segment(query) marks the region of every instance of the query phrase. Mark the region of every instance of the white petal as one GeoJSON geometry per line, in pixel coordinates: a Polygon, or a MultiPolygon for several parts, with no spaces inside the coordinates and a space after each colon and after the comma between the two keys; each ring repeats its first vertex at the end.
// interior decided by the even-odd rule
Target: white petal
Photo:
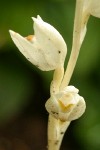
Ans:
{"type": "Polygon", "coordinates": [[[44,52],[46,56],[46,58],[49,64],[50,62],[51,64],[51,61],[55,63],[54,65],[59,64],[63,64],[64,62],[67,51],[67,47],[65,42],[61,35],[59,33],[54,27],[47,23],[42,21],[39,19],[33,18],[34,22],[34,29],[37,40],[42,48],[43,48],[44,52]]]}
{"type": "MultiPolygon", "coordinates": [[[[41,17],[38,15],[37,14],[37,19],[43,21],[41,17]]],[[[33,18],[33,17],[32,16],[32,18],[33,18]]]]}
{"type": "Polygon", "coordinates": [[[58,119],[59,117],[59,104],[56,98],[53,96],[54,97],[50,97],[47,101],[45,105],[47,111],[56,118],[58,119]]]}
{"type": "Polygon", "coordinates": [[[90,3],[90,14],[96,17],[100,18],[100,0],[91,0],[90,3]]]}
{"type": "Polygon", "coordinates": [[[38,44],[37,46],[35,41],[35,44],[30,42],[25,38],[21,36],[21,35],[10,30],[9,32],[10,32],[11,37],[15,44],[23,55],[33,64],[37,66],[39,68],[44,71],[45,70],[46,72],[48,67],[49,69],[49,67],[41,50],[38,46],[38,44]]]}
{"type": "Polygon", "coordinates": [[[82,97],[78,95],[76,95],[76,97],[78,100],[72,111],[68,117],[69,122],[70,121],[75,120],[82,116],[85,111],[86,107],[86,105],[83,97],[82,97]]]}
{"type": "Polygon", "coordinates": [[[66,87],[65,86],[64,92],[67,93],[65,92],[74,93],[78,93],[80,91],[78,89],[71,85],[66,87]]]}

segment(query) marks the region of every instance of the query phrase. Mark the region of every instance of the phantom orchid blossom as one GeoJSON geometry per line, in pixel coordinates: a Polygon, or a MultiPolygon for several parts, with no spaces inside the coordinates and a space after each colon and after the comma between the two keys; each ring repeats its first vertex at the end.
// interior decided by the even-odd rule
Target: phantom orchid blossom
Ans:
{"type": "MultiPolygon", "coordinates": [[[[64,63],[67,52],[67,47],[65,42],[63,38],[60,34],[54,27],[47,23],[42,20],[40,16],[36,17],[38,18],[32,18],[34,22],[34,34],[36,35],[30,35],[27,37],[23,37],[19,34],[13,31],[9,30],[12,39],[17,47],[18,47],[20,51],[29,61],[40,69],[44,71],[55,70],[54,73],[53,79],[51,83],[50,90],[50,97],[47,101],[45,105],[47,110],[49,113],[48,134],[48,150],[56,149],[59,150],[63,136],[65,132],[71,121],[79,118],[85,111],[86,105],[83,97],[79,96],[78,91],[74,86],[67,86],[67,82],[65,87],[63,88],[62,89],[62,84],[64,73],[64,63]],[[63,131],[63,135],[59,133],[63,131]],[[57,132],[56,128],[58,128],[57,132]],[[57,142],[56,146],[55,142],[57,142]],[[55,136],[58,135],[57,137],[55,136]]],[[[80,42],[82,43],[82,38],[80,42]]]]}
{"type": "Polygon", "coordinates": [[[20,35],[21,34],[15,33],[16,32],[10,30],[10,34],[12,38],[12,39],[17,47],[18,47],[20,51],[29,61],[40,69],[44,71],[55,70],[53,69],[59,68],[64,65],[64,61],[66,56],[67,51],[67,47],[65,42],[63,38],[60,34],[54,27],[49,24],[45,22],[39,16],[36,18],[32,18],[34,22],[34,29],[35,35],[31,35],[25,38],[20,35]]]}
{"type": "Polygon", "coordinates": [[[47,101],[45,105],[46,108],[49,113],[48,128],[48,150],[59,150],[64,134],[70,123],[72,121],[79,118],[84,113],[86,108],[86,104],[83,97],[78,94],[79,90],[77,89],[73,86],[68,86],[73,72],[75,67],[79,52],[87,31],[87,23],[89,19],[90,15],[100,18],[100,1],[98,0],[76,0],[76,7],[74,25],[73,36],[72,49],[69,61],[65,72],[64,71],[64,63],[67,52],[67,47],[65,42],[63,38],[60,34],[54,27],[47,23],[42,20],[40,16],[37,16],[37,18],[32,18],[34,22],[34,35],[30,35],[27,37],[23,37],[19,34],[14,32],[15,31],[9,31],[12,39],[17,47],[18,47],[20,51],[29,61],[40,69],[44,71],[47,71],[54,70],[53,80],[52,81],[50,87],[50,97],[47,101]]]}
{"type": "Polygon", "coordinates": [[[73,86],[67,86],[64,90],[52,95],[47,101],[45,107],[46,105],[46,108],[49,113],[50,114],[56,118],[56,119],[60,119],[62,121],[70,121],[78,119],[85,111],[86,106],[85,103],[84,98],[80,96],[79,97],[78,91],[80,91],[73,86]]]}

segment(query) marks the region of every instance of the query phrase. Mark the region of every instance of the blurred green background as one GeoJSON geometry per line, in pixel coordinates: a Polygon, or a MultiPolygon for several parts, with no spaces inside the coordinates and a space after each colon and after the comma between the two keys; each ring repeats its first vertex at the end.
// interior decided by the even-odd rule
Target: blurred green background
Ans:
{"type": "MultiPolygon", "coordinates": [[[[46,137],[47,139],[47,120],[48,114],[45,109],[44,105],[46,101],[49,97],[49,89],[50,83],[52,79],[53,72],[43,72],[39,70],[26,60],[18,50],[12,41],[9,34],[8,30],[11,29],[19,33],[24,36],[28,35],[33,34],[33,23],[31,17],[33,16],[35,17],[39,14],[43,19],[45,21],[53,25],[62,35],[67,43],[68,48],[68,52],[65,65],[66,65],[69,57],[72,41],[73,23],[74,19],[75,7],[75,0],[28,0],[30,1],[23,0],[11,1],[13,0],[5,1],[5,0],[0,2],[0,150],[45,150],[47,143],[46,137]]],[[[75,70],[72,78],[70,83],[79,89],[80,89],[80,93],[85,99],[87,104],[87,108],[85,114],[78,120],[72,122],[64,138],[62,145],[61,150],[100,150],[100,20],[94,17],[90,17],[88,24],[88,28],[86,36],[82,46],[75,70]]]]}

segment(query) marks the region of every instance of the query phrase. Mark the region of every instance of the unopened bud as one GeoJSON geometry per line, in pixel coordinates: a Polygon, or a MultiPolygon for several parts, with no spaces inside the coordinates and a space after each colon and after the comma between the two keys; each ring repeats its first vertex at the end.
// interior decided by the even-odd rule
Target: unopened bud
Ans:
{"type": "Polygon", "coordinates": [[[67,87],[62,91],[58,93],[51,96],[47,101],[45,105],[46,108],[49,113],[57,119],[60,119],[62,121],[71,121],[77,119],[82,116],[82,115],[85,111],[86,105],[84,100],[83,97],[79,96],[78,92],[78,88],[77,90],[74,86],[69,86],[67,87]]]}

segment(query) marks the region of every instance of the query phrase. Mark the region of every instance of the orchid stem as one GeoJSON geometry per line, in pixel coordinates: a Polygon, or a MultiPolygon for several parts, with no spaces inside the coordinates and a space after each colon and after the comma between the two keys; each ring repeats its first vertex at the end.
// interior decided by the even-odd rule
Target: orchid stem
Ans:
{"type": "Polygon", "coordinates": [[[75,17],[74,26],[73,37],[73,41],[71,53],[67,67],[65,73],[63,80],[62,81],[62,85],[61,83],[60,89],[62,89],[66,87],[69,83],[75,67],[79,53],[80,49],[80,36],[81,32],[82,18],[83,4],[83,0],[77,0],[76,3],[76,8],[75,17]]]}
{"type": "Polygon", "coordinates": [[[55,70],[53,75],[53,79],[50,86],[50,93],[51,95],[57,93],[59,90],[60,85],[64,75],[64,67],[62,66],[60,67],[55,70]]]}
{"type": "MultiPolygon", "coordinates": [[[[53,116],[49,115],[48,124],[48,150],[59,150],[59,147],[61,142],[60,141],[62,140],[59,140],[59,130],[60,132],[59,120],[55,119],[53,116]]],[[[62,80],[63,79],[64,71],[64,67],[62,66],[58,68],[54,71],[53,79],[51,83],[50,89],[50,93],[51,95],[56,93],[59,92],[59,88],[62,80]]]]}
{"type": "MultiPolygon", "coordinates": [[[[75,67],[79,52],[80,48],[80,42],[81,30],[82,18],[83,4],[83,0],[77,0],[76,3],[76,7],[75,20],[74,25],[73,38],[73,42],[71,54],[69,60],[68,65],[66,69],[64,77],[63,76],[63,72],[62,69],[55,70],[53,80],[51,84],[51,90],[50,88],[51,95],[54,94],[60,90],[63,90],[69,83],[73,72],[75,67]],[[63,77],[63,79],[61,78],[63,77]]],[[[53,117],[54,116],[49,115],[48,126],[48,150],[59,150],[61,145],[61,144],[64,134],[68,127],[70,123],[70,121],[67,121],[63,122],[58,119],[58,120],[53,117]]]]}
{"type": "Polygon", "coordinates": [[[48,150],[59,150],[61,145],[61,144],[64,134],[70,123],[69,121],[63,122],[54,118],[53,116],[49,115],[48,126],[48,150]]]}

